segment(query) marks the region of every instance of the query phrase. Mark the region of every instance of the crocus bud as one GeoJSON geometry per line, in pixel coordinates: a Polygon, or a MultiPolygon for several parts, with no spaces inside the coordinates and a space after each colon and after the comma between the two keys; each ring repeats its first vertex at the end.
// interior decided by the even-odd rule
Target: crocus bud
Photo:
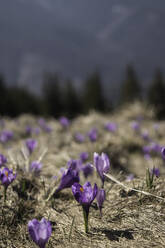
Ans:
{"type": "Polygon", "coordinates": [[[34,219],[28,222],[28,230],[31,238],[39,248],[45,248],[48,241],[51,235],[52,231],[51,223],[44,218],[42,218],[40,222],[36,219],[34,219]]]}
{"type": "Polygon", "coordinates": [[[105,190],[103,189],[98,189],[97,195],[96,198],[98,207],[100,211],[100,216],[102,216],[102,210],[103,204],[105,200],[106,194],[105,195],[105,190]]]}
{"type": "Polygon", "coordinates": [[[96,153],[94,153],[94,164],[98,173],[98,174],[100,177],[101,178],[103,186],[104,186],[104,182],[105,178],[104,173],[107,173],[109,170],[110,166],[110,162],[108,156],[104,153],[103,153],[100,155],[96,153]]]}

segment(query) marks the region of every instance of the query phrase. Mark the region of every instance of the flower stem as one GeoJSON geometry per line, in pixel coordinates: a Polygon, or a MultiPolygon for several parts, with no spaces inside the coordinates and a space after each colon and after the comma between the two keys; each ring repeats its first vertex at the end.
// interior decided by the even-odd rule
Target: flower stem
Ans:
{"type": "Polygon", "coordinates": [[[89,210],[83,207],[83,212],[84,220],[85,232],[88,233],[88,222],[89,210]]]}
{"type": "Polygon", "coordinates": [[[7,195],[7,189],[8,188],[4,187],[4,205],[6,203],[7,195]]]}

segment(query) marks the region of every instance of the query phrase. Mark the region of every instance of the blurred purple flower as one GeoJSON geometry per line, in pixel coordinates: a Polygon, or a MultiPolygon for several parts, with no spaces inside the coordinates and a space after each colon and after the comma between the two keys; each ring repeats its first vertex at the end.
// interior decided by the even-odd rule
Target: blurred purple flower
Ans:
{"type": "Polygon", "coordinates": [[[41,131],[39,127],[35,127],[37,128],[34,128],[33,132],[35,133],[33,134],[39,135],[41,131]]]}
{"type": "Polygon", "coordinates": [[[2,168],[4,169],[0,171],[0,179],[4,187],[7,189],[8,186],[15,180],[16,176],[17,175],[12,173],[14,172],[10,169],[9,170],[6,166],[6,168],[2,168]]]}
{"type": "Polygon", "coordinates": [[[88,133],[88,136],[91,142],[95,142],[97,140],[98,136],[98,132],[96,128],[92,128],[88,133]]]}
{"type": "Polygon", "coordinates": [[[34,139],[28,139],[28,141],[27,139],[25,143],[28,150],[30,155],[33,151],[34,151],[38,144],[38,142],[34,139]]]}
{"type": "Polygon", "coordinates": [[[97,185],[95,184],[93,189],[92,187],[90,183],[91,182],[87,182],[82,186],[78,183],[74,183],[72,186],[72,192],[77,202],[81,204],[83,209],[84,218],[85,224],[85,232],[88,232],[88,222],[89,210],[91,205],[97,194],[97,185]]]}
{"type": "Polygon", "coordinates": [[[34,173],[36,175],[40,173],[42,167],[42,163],[41,163],[37,161],[33,161],[30,165],[30,171],[34,173]]]}
{"type": "Polygon", "coordinates": [[[156,132],[159,130],[159,124],[158,123],[154,123],[153,127],[156,132]]]}
{"type": "Polygon", "coordinates": [[[40,222],[36,219],[34,219],[28,222],[28,231],[32,240],[34,241],[36,245],[41,248],[45,248],[48,241],[51,235],[52,231],[51,223],[44,218],[42,218],[40,222]]]}
{"type": "Polygon", "coordinates": [[[76,166],[73,162],[66,171],[64,171],[63,175],[62,175],[60,184],[56,191],[55,190],[55,194],[66,188],[70,188],[76,181],[78,183],[80,181],[78,169],[77,171],[77,164],[76,166]]]}
{"type": "Polygon", "coordinates": [[[87,160],[88,160],[89,156],[89,153],[87,152],[82,152],[80,155],[80,159],[83,163],[84,162],[87,160]]]}
{"type": "Polygon", "coordinates": [[[80,159],[76,160],[72,159],[68,161],[67,166],[72,169],[75,170],[77,170],[79,172],[81,170],[82,166],[82,161],[80,159]]]}
{"type": "Polygon", "coordinates": [[[49,127],[46,123],[46,121],[42,118],[41,117],[38,121],[39,126],[46,132],[48,132],[48,133],[52,131],[51,127],[49,127]]]}
{"type": "Polygon", "coordinates": [[[162,148],[160,145],[154,142],[153,143],[152,141],[151,146],[152,151],[157,152],[155,153],[160,153],[162,148]]]}
{"type": "Polygon", "coordinates": [[[148,160],[152,159],[151,158],[150,154],[146,154],[148,153],[144,154],[144,159],[148,160]]]}
{"type": "Polygon", "coordinates": [[[152,170],[151,168],[151,176],[152,174],[155,175],[157,177],[161,176],[160,175],[160,171],[159,168],[155,168],[155,166],[152,170]]]}
{"type": "Polygon", "coordinates": [[[76,141],[80,143],[82,143],[86,140],[85,139],[84,135],[80,133],[76,133],[75,136],[74,136],[76,141]]]}
{"type": "Polygon", "coordinates": [[[98,189],[98,191],[96,197],[98,207],[100,211],[100,215],[102,216],[102,207],[106,197],[105,190],[103,189],[98,189]]]}
{"type": "Polygon", "coordinates": [[[59,120],[61,125],[61,126],[66,129],[67,128],[69,127],[70,123],[69,119],[66,117],[62,116],[62,118],[61,116],[59,120]]]}
{"type": "Polygon", "coordinates": [[[88,176],[93,174],[93,170],[94,170],[91,164],[89,163],[86,164],[86,165],[81,168],[83,169],[81,169],[83,173],[85,178],[89,177],[88,176]]]}
{"type": "Polygon", "coordinates": [[[161,152],[163,160],[164,158],[165,160],[165,147],[162,147],[161,152]]]}
{"type": "Polygon", "coordinates": [[[146,130],[147,131],[143,131],[141,134],[142,138],[146,141],[151,141],[151,139],[150,139],[148,131],[146,130]]]}
{"type": "Polygon", "coordinates": [[[30,136],[31,135],[33,130],[31,126],[29,125],[27,125],[25,129],[26,134],[30,136]]]}
{"type": "Polygon", "coordinates": [[[126,181],[132,181],[134,178],[134,174],[130,174],[126,177],[126,181]]]}
{"type": "Polygon", "coordinates": [[[133,130],[137,132],[138,131],[140,130],[140,123],[136,121],[132,121],[134,122],[131,122],[131,126],[133,130]]]}
{"type": "Polygon", "coordinates": [[[0,154],[0,168],[3,164],[4,166],[7,162],[7,158],[2,154],[0,154]]]}
{"type": "Polygon", "coordinates": [[[112,132],[116,132],[117,130],[117,124],[113,122],[109,122],[105,124],[105,129],[108,131],[112,132]]]}
{"type": "Polygon", "coordinates": [[[2,143],[6,143],[7,142],[13,138],[13,132],[9,130],[5,130],[1,132],[0,136],[0,140],[2,143]]]}
{"type": "Polygon", "coordinates": [[[147,145],[148,146],[143,146],[143,151],[145,154],[149,154],[151,151],[151,146],[147,145]]]}
{"type": "Polygon", "coordinates": [[[110,167],[110,162],[108,156],[104,153],[103,153],[100,155],[96,153],[94,153],[94,164],[99,175],[102,181],[103,186],[104,186],[104,182],[105,178],[104,173],[107,173],[109,171],[110,167]]]}

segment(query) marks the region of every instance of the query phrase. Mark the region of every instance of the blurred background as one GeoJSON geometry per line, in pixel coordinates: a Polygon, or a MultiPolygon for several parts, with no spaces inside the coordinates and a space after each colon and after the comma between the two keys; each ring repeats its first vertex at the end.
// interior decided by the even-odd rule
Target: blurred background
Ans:
{"type": "Polygon", "coordinates": [[[62,115],[73,118],[80,114],[84,114],[93,109],[104,113],[114,111],[119,107],[137,100],[143,101],[155,108],[157,119],[165,119],[165,84],[164,80],[165,66],[165,32],[164,28],[165,22],[165,1],[161,0],[91,0],[19,0],[0,0],[0,114],[15,117],[23,113],[31,113],[37,115],[52,116],[57,118],[62,115]]]}

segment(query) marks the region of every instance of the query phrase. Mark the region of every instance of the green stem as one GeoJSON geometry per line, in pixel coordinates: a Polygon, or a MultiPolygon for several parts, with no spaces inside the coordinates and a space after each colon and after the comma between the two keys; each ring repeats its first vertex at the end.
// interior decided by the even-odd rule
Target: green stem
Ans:
{"type": "Polygon", "coordinates": [[[8,188],[4,187],[4,205],[6,203],[7,195],[7,189],[8,188]]]}
{"type": "Polygon", "coordinates": [[[85,232],[88,233],[88,222],[89,210],[83,207],[83,212],[84,220],[85,232]]]}

